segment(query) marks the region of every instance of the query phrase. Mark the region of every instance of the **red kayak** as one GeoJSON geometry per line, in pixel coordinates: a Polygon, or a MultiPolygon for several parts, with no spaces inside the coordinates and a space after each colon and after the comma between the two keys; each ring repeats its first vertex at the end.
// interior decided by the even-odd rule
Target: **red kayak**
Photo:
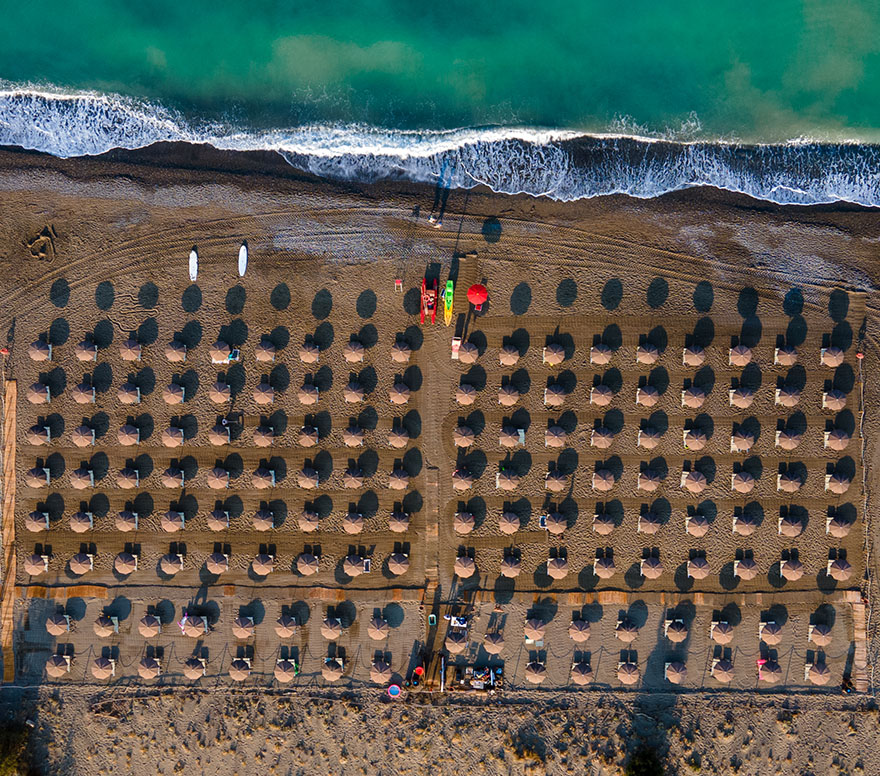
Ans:
{"type": "Polygon", "coordinates": [[[427,279],[423,277],[421,289],[421,299],[420,322],[425,324],[426,315],[430,314],[431,324],[435,323],[436,317],[438,293],[438,280],[435,278],[429,287],[427,279]]]}

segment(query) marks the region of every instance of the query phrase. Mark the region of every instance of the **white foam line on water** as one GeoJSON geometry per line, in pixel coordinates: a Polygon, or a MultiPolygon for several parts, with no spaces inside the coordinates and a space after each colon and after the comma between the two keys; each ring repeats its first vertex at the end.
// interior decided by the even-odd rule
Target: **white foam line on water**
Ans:
{"type": "Polygon", "coordinates": [[[276,151],[294,166],[324,177],[363,181],[398,180],[437,183],[453,188],[467,188],[482,184],[499,193],[522,194],[570,200],[618,193],[644,199],[692,187],[711,186],[782,204],[810,204],[846,202],[870,206],[880,206],[880,147],[856,142],[818,143],[802,136],[788,143],[745,145],[729,140],[675,140],[614,132],[595,134],[523,127],[490,127],[437,131],[393,130],[362,126],[310,125],[287,130],[251,132],[218,123],[193,126],[178,113],[157,105],[115,95],[7,85],[0,89],[0,143],[67,157],[101,154],[114,149],[138,149],[161,141],[203,143],[228,151],[276,151]]]}

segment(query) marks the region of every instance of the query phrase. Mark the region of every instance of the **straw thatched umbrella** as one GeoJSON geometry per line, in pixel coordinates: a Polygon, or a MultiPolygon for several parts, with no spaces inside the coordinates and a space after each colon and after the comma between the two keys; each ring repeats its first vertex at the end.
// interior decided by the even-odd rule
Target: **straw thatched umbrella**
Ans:
{"type": "Polygon", "coordinates": [[[546,623],[542,620],[536,617],[532,617],[527,620],[524,626],[524,634],[525,638],[531,641],[539,641],[543,639],[546,631],[546,623]]]}
{"type": "Polygon", "coordinates": [[[466,648],[468,642],[466,633],[460,630],[451,630],[447,635],[444,644],[447,651],[451,654],[461,654],[466,648]]]}
{"type": "MultiPolygon", "coordinates": [[[[253,436],[253,442],[255,446],[264,448],[271,446],[274,442],[274,430],[271,426],[265,425],[260,425],[255,430],[253,436]]],[[[302,432],[299,438],[299,443],[304,446],[311,446],[304,443],[302,432]]],[[[315,430],[314,437],[314,444],[317,444],[317,433],[315,430]]]]}
{"type": "Polygon", "coordinates": [[[130,446],[137,445],[140,441],[140,432],[138,428],[130,424],[125,423],[119,430],[117,435],[119,444],[123,446],[130,446]]]}
{"type": "Polygon", "coordinates": [[[254,619],[249,616],[239,616],[233,621],[232,630],[233,636],[237,639],[242,640],[246,640],[252,637],[255,632],[255,626],[254,619]]]}
{"type": "Polygon", "coordinates": [[[496,474],[496,489],[507,491],[511,491],[516,489],[520,481],[520,477],[513,472],[504,470],[506,471],[501,471],[496,474]]]}
{"type": "Polygon", "coordinates": [[[322,676],[327,681],[336,681],[342,678],[344,671],[342,663],[336,659],[331,659],[327,658],[322,665],[322,676]]]}
{"type": "Polygon", "coordinates": [[[277,681],[281,683],[289,683],[295,678],[297,671],[295,664],[290,659],[278,659],[274,669],[274,676],[277,681]]]}
{"type": "Polygon", "coordinates": [[[546,678],[546,668],[543,663],[535,662],[531,662],[526,666],[525,673],[525,679],[532,684],[541,684],[546,678]]]}
{"type": "Polygon", "coordinates": [[[274,470],[261,466],[253,472],[251,479],[253,487],[257,489],[267,489],[275,486],[276,482],[275,474],[274,470]]]}
{"type": "Polygon", "coordinates": [[[681,684],[686,677],[686,667],[684,663],[677,661],[672,661],[665,664],[664,676],[671,684],[681,684]]]}
{"type": "Polygon", "coordinates": [[[342,484],[344,488],[351,489],[361,488],[364,483],[364,477],[363,473],[355,464],[347,468],[343,474],[342,484]]]}
{"type": "Polygon", "coordinates": [[[600,343],[591,347],[590,354],[590,363],[598,365],[606,365],[610,362],[613,355],[613,352],[611,348],[604,344],[600,343]]]}
{"type": "Polygon", "coordinates": [[[508,384],[500,387],[498,393],[498,400],[499,404],[505,407],[510,407],[515,405],[519,401],[520,393],[514,386],[508,384]]]}
{"type": "Polygon", "coordinates": [[[791,408],[797,405],[800,399],[800,391],[788,386],[776,389],[775,398],[775,403],[779,406],[787,408],[791,408]]]}
{"type": "Polygon", "coordinates": [[[389,399],[392,404],[397,405],[401,405],[405,404],[409,401],[411,394],[410,388],[404,382],[395,382],[392,386],[389,392],[389,399]]]}
{"type": "Polygon", "coordinates": [[[84,511],[77,511],[70,516],[69,521],[69,526],[72,531],[76,533],[84,533],[93,529],[94,524],[93,513],[84,511]]]}
{"type": "Polygon", "coordinates": [[[274,570],[274,556],[263,553],[259,553],[254,558],[251,565],[254,575],[264,577],[269,575],[274,570]]]}
{"type": "Polygon", "coordinates": [[[175,383],[171,383],[163,389],[162,398],[165,403],[171,405],[177,405],[183,403],[185,398],[185,392],[183,387],[175,383]]]}
{"type": "Polygon", "coordinates": [[[409,362],[411,355],[411,347],[405,342],[398,340],[391,346],[391,358],[394,363],[405,363],[409,362]]]}
{"type": "Polygon", "coordinates": [[[689,408],[696,409],[702,407],[706,399],[706,395],[704,391],[695,387],[691,387],[682,391],[681,402],[683,408],[689,408]]]}
{"type": "Polygon", "coordinates": [[[776,661],[768,660],[763,665],[759,665],[759,680],[769,684],[776,684],[782,679],[782,669],[776,661]]]}
{"type": "Polygon", "coordinates": [[[141,679],[150,680],[158,678],[161,672],[161,668],[159,663],[154,657],[144,657],[140,662],[138,668],[138,673],[141,679]]]}
{"type": "Polygon", "coordinates": [[[503,577],[512,579],[517,577],[521,571],[521,562],[516,556],[506,555],[502,560],[500,566],[500,572],[503,577]]]}
{"type": "Polygon", "coordinates": [[[809,640],[813,642],[817,647],[823,648],[828,646],[832,643],[831,627],[823,622],[810,626],[809,633],[809,640]]]}
{"type": "Polygon", "coordinates": [[[377,616],[372,619],[369,624],[367,629],[368,635],[373,641],[385,641],[388,637],[390,633],[390,627],[388,622],[383,618],[377,616]]]}
{"type": "Polygon", "coordinates": [[[652,427],[647,427],[642,429],[639,429],[637,437],[637,445],[642,448],[648,450],[652,450],[659,446],[662,439],[662,434],[652,427]]]}
{"type": "Polygon", "coordinates": [[[692,429],[684,431],[683,436],[684,447],[691,451],[698,451],[704,449],[708,441],[707,437],[702,431],[695,429],[692,429]]]}
{"type": "Polygon", "coordinates": [[[845,355],[841,348],[834,346],[821,349],[820,361],[823,366],[834,368],[838,367],[843,363],[845,355]]]}
{"type": "Polygon", "coordinates": [[[750,492],[754,489],[756,482],[754,477],[749,473],[745,471],[740,471],[732,475],[731,482],[731,489],[737,493],[746,494],[750,492]]]}
{"type": "Polygon", "coordinates": [[[744,514],[734,515],[732,525],[733,532],[742,536],[750,536],[754,533],[758,526],[757,521],[752,515],[743,513],[744,514]]]}
{"type": "Polygon", "coordinates": [[[357,380],[352,380],[343,388],[343,397],[345,402],[350,403],[355,403],[362,402],[364,399],[365,393],[363,388],[357,380]]]}
{"type": "Polygon", "coordinates": [[[789,515],[780,518],[778,522],[778,531],[779,535],[792,538],[800,536],[804,528],[803,524],[798,518],[789,515]]]}
{"type": "Polygon", "coordinates": [[[782,366],[793,366],[797,361],[797,349],[790,345],[783,345],[783,346],[775,349],[774,356],[774,364],[782,366]]]}
{"type": "Polygon", "coordinates": [[[276,355],[276,348],[273,343],[266,339],[262,339],[255,347],[254,351],[255,361],[262,363],[269,363],[274,362],[276,355]]]}
{"type": "Polygon", "coordinates": [[[683,366],[697,367],[701,366],[705,362],[706,356],[705,350],[701,347],[696,345],[691,345],[683,349],[683,366]]]}
{"type": "Polygon", "coordinates": [[[592,489],[599,492],[605,492],[609,491],[614,487],[615,479],[612,473],[606,469],[597,469],[592,476],[592,489]]]}
{"type": "Polygon", "coordinates": [[[637,683],[640,677],[639,669],[636,664],[629,662],[625,662],[620,664],[617,670],[617,676],[620,682],[627,685],[633,685],[637,683]]]}
{"type": "Polygon", "coordinates": [[[323,622],[320,629],[322,637],[330,641],[334,641],[342,635],[343,630],[341,622],[339,618],[331,617],[327,617],[323,622]]]}
{"type": "Polygon", "coordinates": [[[318,402],[319,396],[319,392],[317,387],[310,384],[305,384],[298,391],[297,396],[299,403],[307,406],[314,405],[318,402]]]}
{"type": "Polygon", "coordinates": [[[463,579],[469,578],[476,573],[476,566],[474,560],[467,556],[460,556],[455,559],[454,566],[454,573],[459,577],[463,579]]]}
{"type": "Polygon", "coordinates": [[[82,362],[95,361],[97,358],[97,347],[94,343],[87,340],[83,340],[74,347],[74,352],[76,359],[82,362]]]}
{"type": "Polygon", "coordinates": [[[463,448],[469,447],[474,443],[475,435],[473,430],[469,427],[465,425],[458,425],[453,431],[453,442],[456,447],[463,448]]]}
{"type": "Polygon", "coordinates": [[[70,432],[70,441],[77,447],[91,447],[95,442],[95,430],[85,425],[77,426],[74,430],[70,432]]]}
{"type": "Polygon", "coordinates": [[[467,490],[473,486],[474,478],[467,470],[462,468],[463,469],[456,469],[452,475],[452,486],[454,490],[459,491],[467,490]]]}
{"type": "Polygon", "coordinates": [[[182,628],[183,635],[189,638],[200,639],[204,637],[208,630],[208,624],[206,619],[199,615],[188,615],[185,616],[182,628]]]}
{"type": "Polygon", "coordinates": [[[141,360],[142,351],[140,343],[135,339],[130,337],[120,345],[119,351],[122,361],[132,362],[141,360]]]}
{"type": "Polygon", "coordinates": [[[353,554],[344,558],[342,567],[345,574],[353,578],[359,576],[364,573],[364,559],[361,555],[353,554]]]}
{"type": "Polygon", "coordinates": [[[483,647],[488,654],[493,655],[497,655],[502,652],[505,644],[503,634],[499,632],[494,632],[492,633],[488,633],[484,636],[483,647]]]}
{"type": "Polygon", "coordinates": [[[29,403],[36,405],[48,403],[51,401],[51,396],[49,387],[41,382],[36,382],[29,387],[27,393],[27,399],[29,403]]]}
{"type": "Polygon", "coordinates": [[[93,557],[89,554],[79,552],[70,558],[68,565],[71,573],[77,576],[80,576],[92,570],[93,566],[93,557]]]}
{"type": "Polygon", "coordinates": [[[652,407],[656,405],[659,400],[660,395],[658,390],[652,386],[648,385],[637,389],[636,394],[636,404],[647,407],[652,407]]]}
{"type": "Polygon", "coordinates": [[[174,339],[165,347],[164,352],[166,359],[172,363],[180,363],[186,361],[187,348],[185,344],[176,339],[174,339]]]}
{"type": "Polygon", "coordinates": [[[122,576],[127,576],[137,570],[138,564],[136,556],[128,552],[121,552],[114,558],[114,568],[117,573],[122,576]]]}
{"type": "Polygon", "coordinates": [[[166,554],[160,560],[160,569],[166,576],[173,576],[180,572],[183,568],[183,559],[181,555],[177,554],[166,554]]]}
{"type": "Polygon", "coordinates": [[[651,556],[640,561],[640,569],[641,575],[648,579],[657,579],[663,574],[663,567],[661,561],[655,557],[651,556]]]}
{"type": "Polygon", "coordinates": [[[826,521],[826,533],[836,538],[843,538],[848,535],[852,528],[852,523],[842,517],[836,515],[826,521]]]}
{"type": "Polygon", "coordinates": [[[473,404],[477,395],[476,387],[466,383],[465,384],[461,384],[456,388],[455,397],[457,404],[464,406],[469,406],[473,404]]]}
{"type": "Polygon", "coordinates": [[[303,553],[298,556],[296,564],[297,572],[303,576],[309,576],[318,572],[319,568],[319,559],[310,553],[303,553]]]}
{"type": "Polygon", "coordinates": [[[364,528],[364,519],[362,515],[355,512],[348,512],[343,519],[342,526],[345,533],[353,535],[361,533],[364,528]]]}
{"type": "Polygon", "coordinates": [[[698,494],[703,492],[706,488],[708,484],[706,478],[701,472],[695,471],[690,471],[682,474],[682,487],[693,494],[698,494]]]}
{"type": "Polygon", "coordinates": [[[233,681],[242,682],[247,679],[251,671],[250,662],[245,659],[239,658],[232,661],[229,670],[229,676],[233,681]]]}
{"type": "Polygon", "coordinates": [[[835,581],[842,582],[848,581],[852,575],[852,566],[846,559],[838,558],[829,562],[827,568],[827,574],[832,577],[835,581]]]}
{"type": "Polygon", "coordinates": [[[730,390],[729,395],[729,400],[730,406],[742,409],[749,408],[753,403],[755,395],[753,391],[741,387],[739,388],[730,390]]]}
{"type": "Polygon", "coordinates": [[[567,560],[563,558],[557,557],[556,558],[552,558],[547,561],[547,574],[553,579],[558,581],[563,579],[568,575],[569,569],[567,560]]]}
{"type": "Polygon", "coordinates": [[[258,509],[253,516],[252,523],[254,530],[262,532],[272,530],[274,527],[274,514],[271,510],[265,509],[258,509]]]}
{"type": "Polygon", "coordinates": [[[580,619],[577,619],[572,621],[568,628],[568,634],[574,643],[584,643],[589,639],[591,631],[589,621],[580,619]]]}
{"type": "Polygon", "coordinates": [[[145,638],[152,638],[158,636],[161,631],[161,621],[155,616],[151,614],[146,614],[139,622],[138,629],[141,636],[145,638]]]}
{"type": "Polygon", "coordinates": [[[184,439],[184,434],[181,428],[171,426],[162,432],[161,439],[163,446],[170,448],[175,448],[183,445],[184,439]]]}
{"type": "Polygon", "coordinates": [[[746,452],[751,449],[755,442],[755,437],[751,434],[740,430],[736,430],[731,434],[730,445],[730,452],[746,452]]]}
{"type": "Polygon", "coordinates": [[[644,471],[639,473],[637,479],[637,489],[647,492],[655,492],[659,487],[662,481],[660,475],[655,471],[651,469],[645,469],[644,471]]]}
{"type": "Polygon", "coordinates": [[[512,366],[517,364],[520,357],[520,354],[518,349],[512,345],[508,344],[503,346],[499,355],[499,361],[501,366],[512,366]]]}
{"type": "Polygon", "coordinates": [[[87,382],[84,381],[76,386],[71,391],[71,395],[74,401],[78,404],[87,404],[95,402],[95,388],[87,382]]]}
{"type": "Polygon", "coordinates": [[[313,364],[318,362],[320,353],[320,349],[314,342],[305,342],[299,349],[299,357],[302,363],[309,364],[313,364]]]}
{"type": "Polygon", "coordinates": [[[30,359],[35,362],[43,362],[51,360],[52,348],[49,344],[41,340],[39,340],[32,343],[28,348],[27,352],[30,359]]]}
{"type": "Polygon", "coordinates": [[[386,684],[390,682],[392,673],[390,665],[383,660],[377,660],[372,663],[370,675],[372,681],[378,684],[386,684]]]}
{"type": "Polygon", "coordinates": [[[271,404],[274,400],[274,390],[268,382],[260,382],[255,388],[253,392],[253,397],[256,404],[262,406],[271,404]]]}
{"type": "Polygon", "coordinates": [[[216,466],[210,470],[205,478],[205,482],[211,490],[222,490],[229,487],[229,472],[221,466],[216,466]]]}
{"type": "Polygon", "coordinates": [[[405,490],[409,484],[409,475],[406,470],[399,468],[395,468],[389,476],[388,488],[392,490],[405,490]]]}
{"type": "Polygon", "coordinates": [[[297,483],[300,488],[307,489],[313,489],[318,487],[319,483],[319,476],[317,471],[310,467],[306,466],[297,474],[297,483]]]}
{"type": "Polygon", "coordinates": [[[718,681],[727,684],[734,680],[734,668],[732,662],[727,659],[718,659],[713,662],[711,672],[712,676],[718,681]]]}
{"type": "Polygon", "coordinates": [[[775,622],[764,622],[760,624],[759,633],[761,640],[769,646],[775,646],[781,643],[782,637],[782,629],[780,625],[775,622]]]}
{"type": "Polygon", "coordinates": [[[453,530],[460,535],[465,535],[470,533],[474,530],[475,524],[475,518],[473,514],[465,511],[456,512],[453,518],[453,530]]]}
{"type": "Polygon", "coordinates": [[[28,443],[37,446],[41,446],[47,444],[51,441],[51,436],[50,429],[45,426],[35,425],[26,431],[26,439],[28,443]]]}
{"type": "Polygon", "coordinates": [[[185,517],[183,513],[175,510],[169,510],[160,517],[160,526],[165,533],[175,533],[184,528],[185,522],[185,517]]]}
{"type": "Polygon", "coordinates": [[[834,429],[825,433],[824,446],[825,448],[833,451],[840,452],[846,449],[850,442],[851,438],[847,433],[840,429],[834,429]]]}
{"type": "Polygon", "coordinates": [[[220,576],[219,575],[227,572],[229,567],[228,557],[225,553],[215,552],[206,557],[206,568],[209,574],[220,576]]]}
{"type": "Polygon", "coordinates": [[[105,614],[101,614],[95,621],[93,624],[93,630],[96,636],[100,638],[109,638],[118,632],[117,625],[114,620],[105,614]]]}
{"type": "Polygon", "coordinates": [[[617,624],[615,628],[615,635],[621,642],[629,644],[633,642],[638,635],[639,629],[633,622],[628,619],[622,619],[617,624]]]}
{"type": "Polygon", "coordinates": [[[39,533],[49,529],[49,516],[47,512],[33,511],[28,514],[25,518],[25,526],[26,530],[32,533],[39,533]]]}
{"type": "Polygon", "coordinates": [[[593,678],[593,670],[590,664],[582,661],[572,664],[571,678],[573,683],[579,686],[585,686],[592,682],[593,678]]]}
{"type": "Polygon", "coordinates": [[[275,631],[276,635],[282,639],[292,638],[296,633],[297,624],[295,619],[291,615],[283,614],[276,620],[275,631]]]}
{"type": "Polygon", "coordinates": [[[207,516],[207,525],[208,529],[214,532],[218,532],[227,530],[229,526],[229,512],[221,509],[215,509],[207,516]]]}
{"type": "Polygon", "coordinates": [[[568,484],[568,480],[567,477],[557,470],[548,472],[545,478],[545,490],[555,493],[559,493],[565,490],[568,484]]]}
{"type": "Polygon", "coordinates": [[[689,632],[687,627],[683,621],[677,619],[669,621],[665,629],[666,638],[673,643],[681,643],[687,639],[689,632]]]}
{"type": "Polygon", "coordinates": [[[567,520],[560,512],[550,511],[544,515],[545,529],[551,534],[557,536],[562,535],[568,527],[567,520]]]}
{"type": "Polygon", "coordinates": [[[83,466],[71,471],[70,478],[70,484],[74,489],[81,490],[92,487],[94,487],[94,471],[83,466]]]}
{"type": "Polygon", "coordinates": [[[70,619],[68,615],[60,613],[49,615],[46,622],[46,629],[49,635],[56,637],[65,636],[70,630],[70,619]]]}
{"type": "Polygon", "coordinates": [[[796,433],[792,431],[777,431],[775,443],[778,448],[788,451],[794,450],[799,445],[802,440],[802,435],[796,433]]]}
{"type": "Polygon", "coordinates": [[[803,565],[799,560],[789,559],[780,563],[780,575],[788,581],[797,581],[804,575],[804,569],[803,565]]]}
{"type": "Polygon", "coordinates": [[[342,433],[343,443],[348,447],[358,447],[363,445],[365,436],[364,430],[352,422],[342,433]]]}
{"type": "Polygon", "coordinates": [[[842,411],[846,405],[846,394],[841,391],[833,388],[832,390],[823,392],[822,405],[824,409],[830,410],[836,412],[842,411]]]}
{"type": "Polygon", "coordinates": [[[477,362],[479,355],[479,349],[472,343],[466,342],[461,344],[459,351],[459,361],[464,364],[469,365],[477,362]]]}
{"type": "Polygon", "coordinates": [[[639,515],[637,526],[637,531],[647,535],[654,535],[659,531],[663,524],[661,517],[655,512],[649,510],[639,515]]]}
{"type": "Polygon", "coordinates": [[[811,664],[807,673],[811,683],[818,686],[826,685],[831,680],[831,672],[827,665],[824,662],[811,664]]]}
{"type": "Polygon", "coordinates": [[[616,572],[616,567],[612,558],[608,557],[602,557],[595,560],[593,564],[593,571],[596,576],[602,579],[610,579],[616,572]]]}
{"type": "Polygon", "coordinates": [[[408,444],[410,439],[409,434],[405,428],[400,427],[398,428],[393,428],[388,434],[387,441],[392,448],[399,449],[405,448],[408,444]]]}
{"type": "Polygon", "coordinates": [[[114,676],[115,672],[115,662],[109,658],[105,657],[98,657],[91,663],[91,673],[94,678],[100,680],[107,680],[114,676]]]}
{"type": "Polygon", "coordinates": [[[757,564],[752,557],[749,557],[734,561],[734,575],[745,581],[753,580],[757,576],[759,572],[757,564]]]}
{"type": "Polygon", "coordinates": [[[748,365],[752,359],[752,353],[751,349],[744,345],[740,344],[730,348],[729,354],[729,363],[731,366],[744,367],[748,365]]]}
{"type": "Polygon", "coordinates": [[[649,343],[646,343],[637,347],[636,354],[636,362],[640,364],[649,365],[653,365],[659,360],[660,354],[657,347],[649,343]]]}
{"type": "Polygon", "coordinates": [[[185,662],[183,672],[185,677],[191,681],[195,681],[201,678],[205,672],[205,665],[202,659],[191,657],[185,662]]]}
{"type": "Polygon", "coordinates": [[[851,484],[851,480],[842,474],[835,472],[834,474],[826,475],[825,490],[828,492],[838,495],[844,494],[849,488],[851,484]]]}
{"type": "Polygon", "coordinates": [[[698,556],[687,561],[687,574],[689,578],[700,580],[706,578],[710,572],[710,567],[705,557],[698,556]]]}
{"type": "Polygon", "coordinates": [[[31,577],[39,576],[47,572],[48,563],[46,559],[47,556],[32,554],[26,558],[24,564],[25,572],[31,577]]]}
{"type": "Polygon", "coordinates": [[[408,513],[397,511],[391,513],[389,520],[389,530],[395,533],[404,533],[409,529],[410,518],[408,513]]]}

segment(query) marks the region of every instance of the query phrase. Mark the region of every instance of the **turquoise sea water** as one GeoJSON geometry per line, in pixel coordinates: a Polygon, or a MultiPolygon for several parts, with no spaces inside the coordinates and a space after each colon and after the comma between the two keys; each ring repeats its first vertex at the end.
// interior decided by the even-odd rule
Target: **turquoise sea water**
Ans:
{"type": "Polygon", "coordinates": [[[451,186],[486,182],[494,188],[569,198],[621,190],[647,197],[672,188],[710,183],[781,201],[879,201],[874,142],[880,140],[880,2],[863,0],[782,0],[754,5],[730,0],[614,3],[585,0],[415,3],[397,0],[275,2],[232,0],[186,2],[109,0],[5,2],[0,27],[0,141],[67,155],[100,152],[116,146],[135,147],[159,140],[207,141],[224,148],[274,148],[294,163],[329,175],[434,179],[443,173],[451,186]]]}

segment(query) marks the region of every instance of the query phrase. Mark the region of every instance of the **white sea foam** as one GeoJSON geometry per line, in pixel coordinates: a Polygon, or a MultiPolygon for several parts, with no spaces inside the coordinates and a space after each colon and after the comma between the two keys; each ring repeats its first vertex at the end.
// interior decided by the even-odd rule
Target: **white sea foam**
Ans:
{"type": "Polygon", "coordinates": [[[644,136],[631,121],[617,120],[608,133],[587,134],[570,131],[509,127],[494,127],[439,131],[403,131],[360,126],[310,125],[287,130],[253,132],[218,123],[193,125],[171,109],[114,95],[11,86],[0,90],[0,143],[67,157],[100,154],[117,148],[137,149],[162,141],[209,144],[221,150],[278,152],[292,165],[324,177],[364,181],[409,180],[465,188],[482,184],[499,193],[535,195],[567,200],[614,194],[645,198],[696,186],[712,186],[783,204],[852,203],[880,207],[880,146],[850,142],[820,142],[802,137],[787,143],[747,145],[728,140],[698,141],[699,123],[691,116],[675,138],[644,136]]]}

